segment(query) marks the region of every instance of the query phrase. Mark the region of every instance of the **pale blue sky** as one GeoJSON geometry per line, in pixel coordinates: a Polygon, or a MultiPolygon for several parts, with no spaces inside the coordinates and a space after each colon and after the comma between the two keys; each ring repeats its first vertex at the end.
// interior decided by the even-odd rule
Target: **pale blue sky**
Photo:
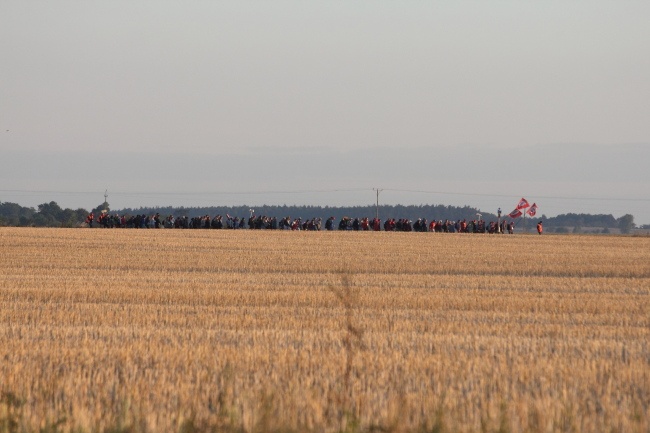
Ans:
{"type": "Polygon", "coordinates": [[[175,2],[25,1],[3,0],[0,4],[0,200],[32,205],[53,199],[68,207],[93,207],[108,187],[112,207],[160,204],[367,204],[374,201],[373,187],[401,190],[381,193],[386,202],[466,204],[488,209],[513,206],[523,194],[549,216],[567,212],[634,214],[638,223],[650,223],[650,175],[644,167],[650,163],[650,1],[637,1],[345,2],[175,2]]]}

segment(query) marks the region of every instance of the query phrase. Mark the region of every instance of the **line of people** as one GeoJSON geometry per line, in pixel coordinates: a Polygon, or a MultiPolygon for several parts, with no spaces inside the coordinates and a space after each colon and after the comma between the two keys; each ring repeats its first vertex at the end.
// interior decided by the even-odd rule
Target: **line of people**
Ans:
{"type": "MultiPolygon", "coordinates": [[[[251,214],[249,218],[217,215],[213,217],[207,215],[189,218],[187,216],[175,217],[171,215],[162,218],[159,213],[150,216],[145,214],[132,216],[119,215],[102,212],[98,217],[91,212],[86,219],[87,225],[92,228],[95,224],[103,228],[136,228],[145,229],[154,228],[197,229],[226,229],[289,230],[320,231],[322,227],[322,218],[316,218],[306,219],[285,217],[279,220],[275,217],[259,216],[251,214]]],[[[469,233],[514,233],[515,225],[514,221],[487,222],[482,220],[459,220],[455,221],[447,220],[434,220],[429,222],[424,218],[418,218],[415,222],[405,218],[399,219],[389,218],[383,222],[377,218],[357,218],[343,217],[337,225],[333,216],[325,220],[324,229],[329,231],[336,230],[347,231],[385,231],[408,232],[469,233]]]]}

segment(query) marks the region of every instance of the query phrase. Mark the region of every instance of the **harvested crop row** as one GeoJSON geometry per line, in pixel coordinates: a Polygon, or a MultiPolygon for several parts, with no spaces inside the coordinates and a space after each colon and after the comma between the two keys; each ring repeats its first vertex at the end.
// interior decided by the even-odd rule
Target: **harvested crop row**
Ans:
{"type": "Polygon", "coordinates": [[[0,229],[0,391],[20,399],[20,424],[32,431],[65,416],[62,428],[101,431],[126,423],[141,431],[174,431],[189,420],[197,426],[252,430],[279,429],[338,431],[351,421],[396,430],[415,429],[442,421],[452,431],[497,430],[504,422],[511,430],[548,431],[648,431],[650,417],[650,240],[630,237],[453,235],[410,233],[354,233],[234,231],[5,229],[0,229]]]}

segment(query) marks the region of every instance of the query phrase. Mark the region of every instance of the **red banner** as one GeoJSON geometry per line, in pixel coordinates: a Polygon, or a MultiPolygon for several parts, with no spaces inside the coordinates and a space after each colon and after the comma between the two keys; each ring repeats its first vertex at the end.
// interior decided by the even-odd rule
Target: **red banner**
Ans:
{"type": "Polygon", "coordinates": [[[533,204],[528,210],[526,213],[531,217],[533,217],[535,216],[537,211],[537,207],[536,203],[533,203],[533,204]]]}
{"type": "Polygon", "coordinates": [[[522,198],[516,208],[518,210],[527,208],[530,206],[528,202],[525,198],[522,198]]]}
{"type": "Polygon", "coordinates": [[[514,219],[522,216],[523,214],[520,209],[515,209],[508,215],[509,217],[514,219]]]}

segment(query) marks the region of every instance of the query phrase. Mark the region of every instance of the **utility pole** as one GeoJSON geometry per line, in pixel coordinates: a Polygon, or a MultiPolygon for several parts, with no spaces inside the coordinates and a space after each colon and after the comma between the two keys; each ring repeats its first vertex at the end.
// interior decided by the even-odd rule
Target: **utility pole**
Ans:
{"type": "Polygon", "coordinates": [[[107,212],[107,199],[108,197],[107,190],[105,190],[104,199],[105,197],[104,206],[104,211],[107,212]]]}
{"type": "Polygon", "coordinates": [[[500,207],[499,207],[497,212],[498,216],[497,227],[497,233],[502,233],[501,230],[501,219],[502,211],[500,207]]]}
{"type": "Polygon", "coordinates": [[[379,199],[379,193],[384,190],[383,189],[375,188],[372,189],[375,191],[376,191],[376,219],[379,219],[378,215],[379,199]]]}

